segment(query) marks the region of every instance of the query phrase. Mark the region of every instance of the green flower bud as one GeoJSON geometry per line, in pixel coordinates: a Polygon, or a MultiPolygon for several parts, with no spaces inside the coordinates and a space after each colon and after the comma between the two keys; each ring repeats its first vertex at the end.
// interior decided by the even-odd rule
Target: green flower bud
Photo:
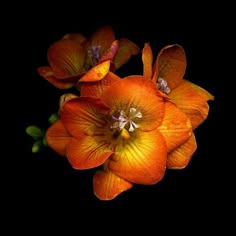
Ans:
{"type": "Polygon", "coordinates": [[[52,124],[59,119],[58,113],[54,113],[49,117],[48,121],[51,125],[52,124]]]}
{"type": "Polygon", "coordinates": [[[42,140],[39,140],[35,142],[34,143],[32,147],[32,152],[35,153],[39,152],[39,151],[43,150],[44,146],[45,147],[42,140]]]}
{"type": "Polygon", "coordinates": [[[44,137],[44,131],[40,128],[38,126],[32,125],[33,126],[29,126],[26,128],[26,132],[29,136],[33,137],[33,139],[37,140],[44,137]]]}

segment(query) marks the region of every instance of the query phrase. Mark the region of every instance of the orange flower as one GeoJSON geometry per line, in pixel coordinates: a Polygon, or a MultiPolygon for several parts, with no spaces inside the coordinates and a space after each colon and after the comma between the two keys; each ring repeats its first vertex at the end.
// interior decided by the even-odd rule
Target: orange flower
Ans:
{"type": "MultiPolygon", "coordinates": [[[[144,47],[142,56],[144,67],[144,76],[149,79],[151,79],[157,85],[158,89],[168,96],[170,100],[188,116],[191,122],[193,130],[197,128],[207,117],[209,112],[209,106],[207,101],[214,100],[214,96],[204,89],[197,85],[183,78],[186,70],[186,56],[183,47],[177,44],[169,45],[161,49],[153,66],[152,64],[153,60],[152,50],[150,46],[147,42],[144,47]]],[[[197,147],[197,145],[193,132],[191,136],[186,142],[175,149],[170,149],[167,160],[167,167],[173,169],[184,168],[189,162],[197,147]]],[[[172,115],[170,111],[168,115],[172,115]]]]}
{"type": "Polygon", "coordinates": [[[88,39],[83,35],[79,33],[69,34],[66,35],[60,40],[51,45],[48,50],[48,61],[50,66],[43,66],[38,68],[39,74],[59,89],[67,89],[75,86],[79,79],[88,72],[89,73],[95,75],[98,79],[102,79],[108,72],[110,70],[114,71],[127,62],[131,56],[140,52],[140,50],[136,44],[125,38],[115,40],[114,32],[110,26],[105,26],[100,28],[92,34],[90,38],[88,39]]]}
{"type": "Polygon", "coordinates": [[[163,178],[166,167],[166,160],[167,150],[174,149],[189,139],[192,133],[192,129],[190,121],[186,115],[180,110],[161,93],[151,81],[146,79],[142,76],[129,76],[122,79],[110,72],[103,80],[95,82],[89,82],[81,81],[81,96],[66,100],[60,110],[60,119],[49,128],[46,133],[46,138],[49,146],[58,153],[67,157],[73,168],[82,170],[91,168],[100,167],[95,174],[93,180],[93,184],[95,195],[102,200],[110,200],[114,198],[124,191],[129,189],[135,184],[141,184],[148,185],[157,183],[163,178]]]}

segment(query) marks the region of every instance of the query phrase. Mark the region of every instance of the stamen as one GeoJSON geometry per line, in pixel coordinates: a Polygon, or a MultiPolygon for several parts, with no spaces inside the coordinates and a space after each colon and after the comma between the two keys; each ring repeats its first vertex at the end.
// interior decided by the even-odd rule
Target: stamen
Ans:
{"type": "Polygon", "coordinates": [[[169,94],[171,90],[170,89],[168,86],[168,85],[167,81],[160,77],[159,76],[157,85],[158,89],[167,94],[169,94]]]}
{"type": "Polygon", "coordinates": [[[101,47],[96,45],[92,45],[90,49],[89,48],[88,52],[90,55],[92,63],[92,66],[97,65],[101,58],[101,53],[100,49],[101,47]]]}
{"type": "Polygon", "coordinates": [[[115,121],[111,126],[111,128],[119,128],[121,130],[127,125],[129,125],[129,131],[132,132],[137,128],[139,128],[139,125],[134,122],[133,119],[136,118],[142,118],[142,114],[139,110],[137,113],[136,108],[130,108],[129,115],[127,116],[123,110],[119,110],[120,114],[118,117],[112,116],[112,117],[115,121]]]}

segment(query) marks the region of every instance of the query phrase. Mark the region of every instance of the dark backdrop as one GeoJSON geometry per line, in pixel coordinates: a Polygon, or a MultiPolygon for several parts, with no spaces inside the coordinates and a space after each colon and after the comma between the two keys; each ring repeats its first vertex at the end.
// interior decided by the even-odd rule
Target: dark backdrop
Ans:
{"type": "MultiPolygon", "coordinates": [[[[167,232],[174,229],[191,233],[206,226],[211,230],[222,226],[221,220],[225,211],[231,208],[222,196],[229,194],[225,179],[229,161],[224,161],[225,155],[219,154],[225,151],[224,140],[222,133],[224,129],[221,125],[225,108],[222,98],[226,95],[222,89],[221,76],[217,71],[221,64],[219,55],[223,50],[220,35],[225,34],[225,28],[221,26],[218,16],[219,10],[208,8],[202,5],[193,4],[189,5],[149,3],[144,2],[131,3],[132,7],[127,8],[127,3],[111,2],[106,4],[96,3],[58,3],[50,7],[45,3],[20,4],[17,16],[9,10],[12,20],[10,31],[5,36],[11,42],[8,75],[7,84],[12,89],[4,99],[10,100],[10,108],[7,104],[7,118],[6,122],[8,147],[5,156],[10,163],[2,167],[6,173],[3,177],[6,181],[7,193],[7,216],[8,222],[17,222],[19,229],[27,230],[30,224],[34,230],[42,229],[46,225],[59,229],[68,221],[67,229],[74,229],[80,233],[81,228],[85,226],[82,222],[89,223],[87,229],[96,229],[100,232],[109,231],[105,228],[112,222],[112,233],[118,230],[125,231],[126,227],[133,229],[144,226],[147,230],[153,228],[155,236],[162,227],[167,232]],[[94,32],[97,28],[106,24],[111,24],[117,38],[124,37],[136,42],[141,48],[145,42],[150,42],[155,56],[163,46],[174,43],[178,43],[184,47],[187,57],[187,68],[185,77],[191,81],[205,88],[215,96],[215,101],[209,102],[210,110],[208,118],[195,132],[198,148],[187,168],[178,171],[168,170],[163,180],[158,184],[151,186],[135,186],[111,201],[100,201],[93,195],[92,182],[93,170],[85,171],[79,171],[73,170],[66,160],[48,149],[36,154],[31,153],[32,140],[25,133],[25,129],[28,125],[35,124],[43,127],[47,126],[48,116],[57,109],[58,99],[60,92],[37,74],[37,67],[47,64],[46,54],[49,45],[62,37],[65,33],[80,32],[87,36],[94,32]],[[99,227],[93,227],[94,223],[99,223],[99,227]],[[185,228],[190,225],[190,231],[185,228]]],[[[138,70],[136,66],[139,60],[133,58],[120,72],[121,74],[134,73],[138,70]]]]}

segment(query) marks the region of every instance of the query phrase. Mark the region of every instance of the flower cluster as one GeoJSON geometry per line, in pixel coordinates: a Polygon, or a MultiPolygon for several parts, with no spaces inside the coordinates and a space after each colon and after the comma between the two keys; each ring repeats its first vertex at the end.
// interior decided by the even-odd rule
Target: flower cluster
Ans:
{"type": "Polygon", "coordinates": [[[149,43],[145,43],[142,49],[133,42],[126,38],[116,39],[113,30],[110,26],[103,26],[96,31],[88,38],[79,33],[68,34],[48,48],[48,66],[43,66],[38,69],[39,74],[63,93],[59,99],[58,112],[50,118],[51,123],[45,132],[36,126],[27,127],[26,132],[36,140],[33,146],[33,152],[40,151],[40,146],[47,146],[60,155],[66,157],[73,168],[80,170],[95,168],[93,180],[94,193],[100,200],[109,200],[113,199],[123,192],[131,188],[135,184],[152,185],[161,181],[165,174],[166,169],[181,169],[186,167],[197,148],[194,130],[207,118],[209,111],[208,100],[214,100],[214,96],[201,87],[189,81],[184,78],[186,67],[186,56],[183,47],[177,44],[168,45],[161,49],[154,62],[152,48],[149,43]],[[143,66],[143,74],[129,75],[121,78],[116,71],[129,61],[131,57],[140,53],[143,66]],[[74,92],[65,92],[66,89],[74,89],[74,92]]]}

